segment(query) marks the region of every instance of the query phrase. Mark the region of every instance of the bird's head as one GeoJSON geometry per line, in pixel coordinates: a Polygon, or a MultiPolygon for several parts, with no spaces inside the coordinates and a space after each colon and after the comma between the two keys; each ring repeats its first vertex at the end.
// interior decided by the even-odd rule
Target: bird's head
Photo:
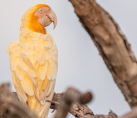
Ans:
{"type": "Polygon", "coordinates": [[[46,30],[45,27],[49,25],[53,22],[54,24],[54,28],[56,27],[57,23],[57,18],[55,13],[48,5],[42,4],[38,4],[40,5],[37,5],[29,9],[24,15],[22,19],[22,23],[21,28],[26,27],[35,32],[42,33],[42,34],[46,34],[46,30]]]}

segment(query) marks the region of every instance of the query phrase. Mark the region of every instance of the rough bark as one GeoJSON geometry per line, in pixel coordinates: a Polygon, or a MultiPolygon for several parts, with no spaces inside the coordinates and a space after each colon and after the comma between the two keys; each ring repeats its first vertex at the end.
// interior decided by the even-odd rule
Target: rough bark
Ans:
{"type": "Polygon", "coordinates": [[[55,94],[53,98],[53,102],[59,103],[61,104],[57,106],[59,106],[58,109],[55,105],[56,104],[51,104],[51,108],[55,109],[57,108],[57,112],[58,111],[55,116],[54,118],[65,118],[68,112],[70,112],[73,116],[77,117],[81,118],[79,117],[84,117],[91,118],[92,115],[93,117],[93,112],[85,105],[83,105],[91,101],[92,97],[92,96],[89,92],[83,95],[78,91],[75,89],[69,88],[65,93],[64,95],[64,93],[60,94],[55,94]]]}
{"type": "Polygon", "coordinates": [[[121,117],[119,118],[137,118],[137,107],[134,107],[132,111],[121,117]]]}
{"type": "Polygon", "coordinates": [[[14,92],[14,94],[10,92],[9,85],[7,84],[2,84],[4,85],[0,86],[0,118],[38,118],[35,113],[34,113],[24,104],[19,101],[16,94],[14,92]]]}
{"type": "MultiPolygon", "coordinates": [[[[73,88],[69,89],[68,90],[65,95],[64,93],[59,94],[55,94],[53,100],[54,101],[48,101],[52,103],[51,108],[55,110],[58,109],[56,113],[55,118],[65,118],[68,112],[69,112],[74,116],[80,118],[117,118],[117,114],[116,116],[111,110],[109,114],[110,115],[94,115],[92,111],[85,105],[81,105],[87,103],[92,99],[92,97],[90,93],[84,94],[84,95],[80,93],[80,92],[75,89],[71,89],[73,88]]],[[[11,93],[9,89],[9,85],[5,84],[4,84],[0,86],[0,118],[38,118],[35,113],[30,110],[26,105],[20,102],[18,98],[16,93],[11,93]]]]}
{"type": "Polygon", "coordinates": [[[97,48],[98,48],[99,52],[112,75],[114,80],[125,97],[126,100],[129,104],[131,108],[135,106],[137,106],[137,63],[136,59],[126,38],[123,34],[118,25],[114,20],[101,6],[97,4],[95,0],[69,0],[72,4],[74,7],[75,11],[81,22],[83,26],[86,30],[88,32],[97,48]]]}

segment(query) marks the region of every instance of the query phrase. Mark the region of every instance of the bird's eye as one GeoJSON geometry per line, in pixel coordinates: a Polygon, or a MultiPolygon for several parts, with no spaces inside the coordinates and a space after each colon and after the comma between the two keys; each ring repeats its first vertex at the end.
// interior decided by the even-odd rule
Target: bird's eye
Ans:
{"type": "Polygon", "coordinates": [[[45,11],[42,9],[40,9],[40,12],[43,13],[45,11]]]}

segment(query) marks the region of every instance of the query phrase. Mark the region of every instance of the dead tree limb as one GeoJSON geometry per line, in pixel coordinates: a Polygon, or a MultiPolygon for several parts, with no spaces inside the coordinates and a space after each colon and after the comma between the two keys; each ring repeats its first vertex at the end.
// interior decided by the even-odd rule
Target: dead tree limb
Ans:
{"type": "MultiPolygon", "coordinates": [[[[20,102],[18,98],[16,93],[15,92],[13,93],[10,92],[9,87],[7,84],[2,84],[4,85],[0,86],[0,118],[38,118],[26,105],[20,102]]],[[[69,111],[71,114],[76,117],[77,115],[77,117],[86,116],[84,115],[92,116],[93,114],[93,112],[85,105],[80,104],[76,103],[73,103],[71,107],[71,109],[69,109],[69,111]]],[[[63,100],[62,99],[64,95],[64,93],[59,93],[61,94],[55,94],[52,102],[51,107],[53,109],[57,109],[58,105],[59,107],[59,102],[63,100]]],[[[89,92],[84,95],[81,95],[82,98],[80,99],[84,100],[81,102],[85,103],[89,102],[92,98],[92,96],[89,92]]],[[[70,95],[71,99],[74,94],[73,91],[68,97],[69,97],[70,95]]],[[[65,113],[65,112],[62,112],[62,114],[65,113]]],[[[67,110],[66,113],[67,112],[68,112],[67,110]]]]}
{"type": "Polygon", "coordinates": [[[0,86],[0,118],[38,118],[26,105],[20,102],[15,94],[13,95],[14,94],[10,92],[9,85],[7,84],[2,84],[4,85],[0,86]]]}
{"type": "MultiPolygon", "coordinates": [[[[118,118],[112,111],[108,114],[110,115],[94,115],[92,111],[85,105],[79,104],[82,103],[84,104],[89,102],[92,98],[91,94],[89,92],[83,95],[78,91],[74,89],[69,89],[69,91],[67,91],[67,94],[62,93],[60,94],[55,94],[53,100],[52,102],[51,100],[52,105],[51,106],[52,109],[57,109],[58,105],[60,110],[57,111],[55,118],[65,118],[68,112],[69,112],[74,116],[80,118],[118,118]],[[61,110],[60,108],[61,106],[61,110]]],[[[35,113],[34,113],[24,104],[20,102],[16,94],[17,93],[11,93],[9,89],[9,85],[5,84],[4,84],[0,86],[0,118],[38,118],[35,113]]]]}
{"type": "Polygon", "coordinates": [[[98,48],[99,52],[112,75],[114,80],[125,97],[126,100],[129,104],[131,108],[135,106],[137,106],[137,63],[136,59],[126,38],[123,34],[118,25],[114,20],[102,7],[97,4],[95,0],[69,0],[72,4],[74,7],[75,11],[81,22],[83,26],[86,30],[88,32],[97,48],[98,48]]]}
{"type": "MultiPolygon", "coordinates": [[[[76,103],[85,104],[91,101],[92,97],[90,93],[88,93],[84,95],[82,95],[79,91],[75,90],[77,89],[69,88],[63,96],[61,102],[60,100],[60,104],[58,108],[57,107],[57,111],[54,118],[66,118],[67,114],[69,111],[72,112],[73,115],[74,111],[75,110],[71,110],[71,109],[75,109],[76,105],[75,103],[76,103]],[[74,103],[75,104],[75,108],[74,105],[74,103]],[[72,105],[72,108],[71,107],[72,105]]],[[[90,112],[90,115],[93,115],[92,111],[89,109],[88,110],[90,111],[86,114],[82,114],[78,112],[78,108],[77,106],[77,111],[75,111],[75,115],[76,117],[76,113],[78,117],[85,117],[89,118],[87,116],[88,113],[88,116],[90,112]]],[[[85,110],[87,110],[86,108],[85,110]]]]}
{"type": "MultiPolygon", "coordinates": [[[[69,111],[72,115],[76,117],[80,117],[88,115],[89,116],[93,116],[93,113],[90,108],[86,105],[79,104],[76,102],[72,104],[70,110],[69,111]]],[[[51,104],[51,108],[54,109],[56,109],[59,103],[62,99],[65,93],[57,93],[59,94],[55,94],[52,101],[54,103],[51,104]],[[55,104],[58,103],[57,105],[55,104]]],[[[89,92],[84,95],[83,96],[83,102],[86,103],[86,102],[91,100],[92,98],[91,94],[89,92]]]]}
{"type": "MultiPolygon", "coordinates": [[[[72,88],[69,88],[63,96],[60,102],[60,104],[58,108],[57,107],[57,111],[54,118],[66,118],[68,112],[71,112],[71,108],[72,110],[75,103],[79,104],[79,105],[88,103],[92,98],[90,93],[85,93],[87,94],[83,95],[77,90],[72,88]]],[[[87,110],[92,112],[86,112],[87,108],[86,110],[87,107],[81,107],[84,108],[80,110],[80,109],[75,111],[75,113],[78,112],[78,114],[76,115],[72,114],[76,117],[81,118],[118,118],[117,115],[115,115],[112,111],[108,114],[110,115],[93,115],[92,111],[89,109],[87,110]]]]}
{"type": "MultiPolygon", "coordinates": [[[[118,118],[118,116],[112,111],[110,111],[108,115],[94,115],[91,109],[87,107],[89,106],[85,105],[82,105],[75,102],[75,103],[72,104],[69,111],[73,116],[80,118],[118,118]]],[[[52,102],[54,103],[52,104],[51,105],[51,109],[56,109],[58,105],[59,102],[62,101],[62,96],[63,98],[64,93],[58,93],[60,94],[55,94],[52,102]],[[57,105],[54,104],[57,103],[57,105]]],[[[69,96],[68,98],[70,98],[69,96]]]]}

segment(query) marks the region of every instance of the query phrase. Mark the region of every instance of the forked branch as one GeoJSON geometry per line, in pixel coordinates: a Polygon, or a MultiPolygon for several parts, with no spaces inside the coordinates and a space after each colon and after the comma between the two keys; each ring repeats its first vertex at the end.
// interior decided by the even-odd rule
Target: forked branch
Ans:
{"type": "MultiPolygon", "coordinates": [[[[54,118],[66,118],[67,113],[69,112],[74,116],[80,118],[117,118],[117,116],[112,112],[110,112],[108,116],[106,115],[94,115],[93,113],[88,106],[84,105],[81,105],[90,102],[92,98],[92,96],[89,92],[85,94],[81,94],[80,92],[75,89],[71,88],[69,88],[65,93],[57,94],[54,95],[53,101],[47,101],[52,103],[51,108],[55,110],[57,109],[57,110],[56,114],[54,118]]],[[[5,84],[4,84],[0,86],[0,118],[38,118],[35,113],[34,113],[24,104],[19,101],[17,96],[15,92],[14,95],[9,89],[9,85],[5,84]]]]}

